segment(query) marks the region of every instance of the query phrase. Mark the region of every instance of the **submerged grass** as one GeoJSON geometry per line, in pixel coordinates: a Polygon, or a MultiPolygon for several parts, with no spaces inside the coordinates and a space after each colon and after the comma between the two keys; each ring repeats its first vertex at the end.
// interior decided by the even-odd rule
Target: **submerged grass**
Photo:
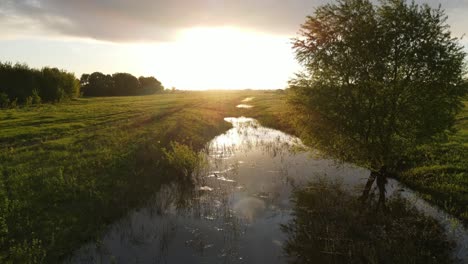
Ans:
{"type": "Polygon", "coordinates": [[[427,218],[409,205],[405,200],[398,198],[391,199],[388,203],[388,213],[364,208],[362,203],[343,189],[339,183],[321,181],[295,191],[293,197],[294,206],[293,219],[287,224],[282,226],[288,237],[284,250],[291,259],[291,263],[414,263],[452,263],[451,252],[452,243],[448,241],[444,234],[443,229],[435,220],[427,218]]]}
{"type": "Polygon", "coordinates": [[[179,172],[188,173],[194,169],[190,151],[201,149],[210,139],[228,129],[230,125],[222,119],[235,110],[235,105],[249,94],[244,92],[189,92],[135,97],[85,98],[72,101],[66,104],[46,105],[30,108],[8,109],[0,112],[0,263],[57,263],[83,243],[99,236],[105,227],[147,199],[162,183],[174,180],[179,172]],[[188,159],[187,164],[174,164],[182,156],[188,159]]]}

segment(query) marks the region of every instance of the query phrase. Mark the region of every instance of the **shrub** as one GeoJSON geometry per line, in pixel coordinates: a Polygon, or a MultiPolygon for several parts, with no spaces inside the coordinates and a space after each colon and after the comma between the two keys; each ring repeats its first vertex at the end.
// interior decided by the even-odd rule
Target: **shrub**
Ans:
{"type": "Polygon", "coordinates": [[[18,98],[16,98],[10,102],[9,107],[12,108],[16,108],[18,104],[18,98]]]}
{"type": "Polygon", "coordinates": [[[27,106],[31,106],[33,104],[33,100],[32,96],[28,96],[25,101],[25,105],[27,106]]]}
{"type": "Polygon", "coordinates": [[[180,175],[187,179],[189,179],[192,175],[197,174],[204,168],[206,164],[206,160],[202,154],[198,153],[193,150],[188,146],[177,142],[170,142],[170,149],[164,149],[163,152],[168,163],[171,167],[173,169],[180,175]]]}
{"type": "Polygon", "coordinates": [[[5,108],[9,106],[10,101],[8,95],[6,93],[0,92],[0,108],[5,108]]]}
{"type": "Polygon", "coordinates": [[[32,96],[32,103],[35,104],[40,104],[41,102],[42,101],[40,96],[39,95],[38,91],[36,89],[34,90],[33,91],[31,98],[32,96]]]}

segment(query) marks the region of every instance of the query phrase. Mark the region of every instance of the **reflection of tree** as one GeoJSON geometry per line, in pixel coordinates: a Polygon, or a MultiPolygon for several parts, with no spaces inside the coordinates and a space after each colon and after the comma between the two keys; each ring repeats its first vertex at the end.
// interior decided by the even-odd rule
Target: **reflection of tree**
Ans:
{"type": "Polygon", "coordinates": [[[442,228],[433,220],[427,218],[408,206],[403,199],[393,199],[389,201],[388,208],[391,213],[382,218],[382,212],[364,209],[361,204],[337,183],[318,182],[310,185],[306,189],[296,190],[293,195],[294,207],[293,218],[287,225],[281,226],[289,237],[283,249],[291,259],[291,263],[451,263],[450,250],[450,243],[446,242],[442,228]]]}

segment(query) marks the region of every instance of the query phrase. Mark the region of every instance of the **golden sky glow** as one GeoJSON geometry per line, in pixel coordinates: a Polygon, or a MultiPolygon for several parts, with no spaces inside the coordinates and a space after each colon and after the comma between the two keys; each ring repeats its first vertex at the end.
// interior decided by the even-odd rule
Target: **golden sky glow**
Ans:
{"type": "MultiPolygon", "coordinates": [[[[299,70],[292,51],[290,41],[307,15],[312,14],[315,8],[332,0],[226,0],[222,1],[204,0],[110,0],[106,1],[82,0],[0,0],[0,61],[21,62],[37,68],[48,66],[61,68],[75,73],[79,79],[81,74],[98,71],[108,74],[118,72],[128,72],[136,76],[147,75],[155,76],[167,87],[175,86],[179,89],[272,89],[285,88],[289,79],[299,70]]],[[[465,15],[468,8],[468,0],[416,0],[417,3],[427,3],[435,7],[441,4],[447,12],[454,36],[459,37],[467,33],[468,23],[465,15]]],[[[465,38],[462,42],[468,50],[468,42],[465,38]]]]}
{"type": "Polygon", "coordinates": [[[255,88],[263,89],[270,88],[284,88],[289,78],[298,68],[292,52],[289,37],[285,37],[262,34],[235,28],[224,27],[222,28],[193,28],[182,31],[173,42],[151,45],[140,45],[136,47],[141,55],[143,71],[147,74],[156,74],[167,85],[183,89],[232,89],[255,88]]]}

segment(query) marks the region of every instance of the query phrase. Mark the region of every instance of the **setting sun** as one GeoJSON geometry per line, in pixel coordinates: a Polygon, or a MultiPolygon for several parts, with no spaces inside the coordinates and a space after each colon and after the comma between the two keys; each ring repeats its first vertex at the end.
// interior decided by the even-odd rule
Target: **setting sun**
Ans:
{"type": "Polygon", "coordinates": [[[277,89],[285,87],[289,78],[297,68],[292,51],[289,36],[275,36],[229,27],[221,27],[219,28],[190,28],[179,33],[175,41],[154,45],[142,45],[135,47],[139,52],[144,64],[142,71],[148,74],[156,74],[168,86],[174,86],[181,89],[243,89],[247,88],[268,89],[277,89]]]}

